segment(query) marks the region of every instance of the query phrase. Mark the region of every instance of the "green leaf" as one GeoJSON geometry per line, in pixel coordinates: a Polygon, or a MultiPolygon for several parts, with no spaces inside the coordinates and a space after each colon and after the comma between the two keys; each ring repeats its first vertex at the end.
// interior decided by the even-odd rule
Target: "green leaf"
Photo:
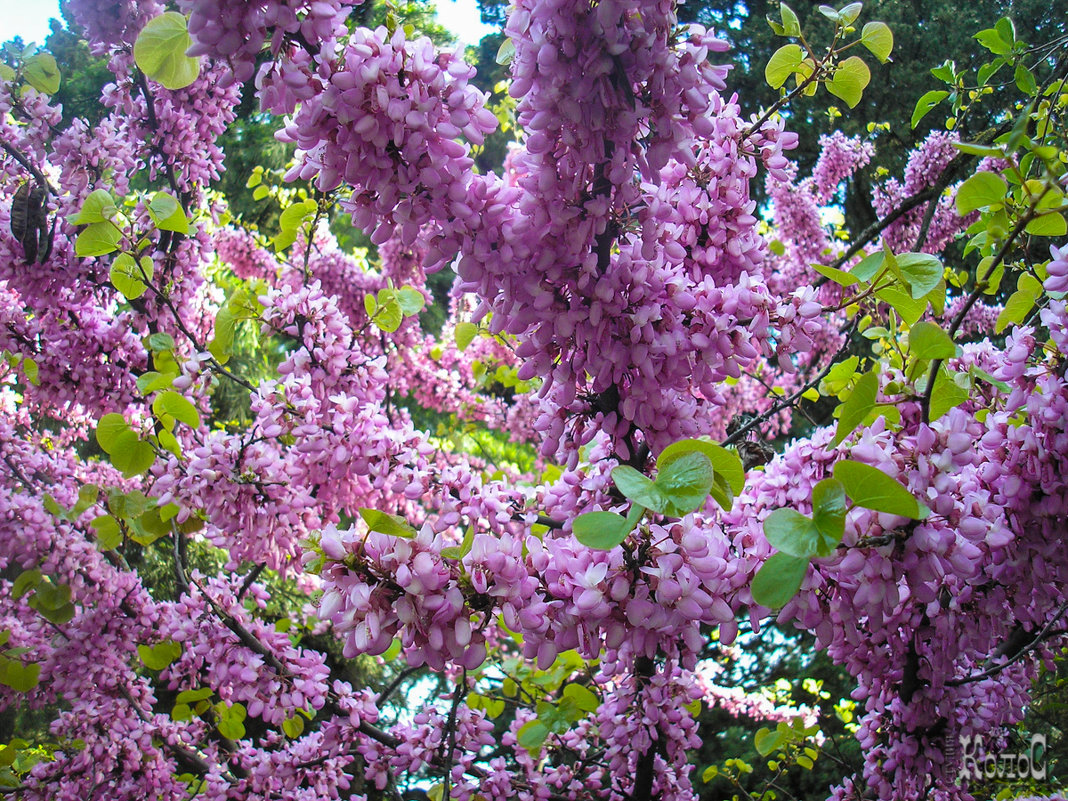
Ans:
{"type": "Polygon", "coordinates": [[[780,3],[779,7],[780,13],[780,18],[782,22],[783,32],[781,35],[788,37],[795,37],[800,36],[801,31],[799,19],[795,12],[784,3],[780,3]]]}
{"type": "Polygon", "coordinates": [[[851,460],[842,460],[835,464],[833,472],[834,477],[841,482],[847,494],[855,504],[873,510],[915,519],[923,519],[930,513],[929,509],[914,498],[901,484],[879,469],[851,460]]]}
{"type": "Polygon", "coordinates": [[[186,56],[186,51],[194,44],[188,32],[185,16],[176,12],[167,12],[149,21],[138,35],[133,48],[134,59],[138,67],[149,77],[170,90],[181,89],[193,83],[199,75],[200,68],[199,59],[186,56]]]}
{"type": "Polygon", "coordinates": [[[996,58],[992,62],[982,65],[977,72],[977,85],[980,87],[985,87],[989,80],[999,69],[1005,65],[1006,61],[1002,58],[996,58]]]}
{"type": "Polygon", "coordinates": [[[809,563],[808,559],[795,557],[785,553],[777,553],[768,558],[757,573],[752,583],[751,591],[755,603],[772,609],[784,607],[799,590],[806,574],[809,563]]]}
{"type": "Polygon", "coordinates": [[[995,25],[995,30],[1004,42],[1011,46],[1016,43],[1016,33],[1014,25],[1010,17],[1001,17],[995,25]]]}
{"type": "Polygon", "coordinates": [[[768,756],[778,748],[780,743],[780,736],[778,732],[762,726],[756,733],[754,739],[754,747],[761,756],[768,756]]]}
{"type": "Polygon", "coordinates": [[[535,719],[527,722],[517,731],[517,740],[518,744],[529,751],[534,752],[539,750],[550,733],[549,727],[539,719],[535,719]]]}
{"type": "Polygon", "coordinates": [[[859,16],[864,4],[860,2],[853,2],[838,10],[839,15],[845,25],[852,25],[859,16]]]}
{"type": "Polygon", "coordinates": [[[378,305],[373,320],[376,326],[386,333],[393,333],[399,328],[403,318],[403,312],[394,289],[382,289],[378,295],[378,305]]]}
{"type": "Polygon", "coordinates": [[[765,79],[770,86],[776,89],[780,88],[795,71],[801,63],[804,57],[801,47],[796,44],[788,44],[779,48],[772,56],[765,69],[765,79]]]}
{"type": "Polygon", "coordinates": [[[894,42],[892,31],[885,23],[878,21],[874,21],[866,23],[862,30],[861,43],[882,63],[886,63],[892,51],[894,42]]]}
{"type": "Polygon", "coordinates": [[[655,483],[669,501],[666,515],[681,517],[700,508],[706,500],[713,485],[714,473],[710,460],[704,453],[695,450],[682,454],[671,460],[658,473],[655,483]]]}
{"type": "Polygon", "coordinates": [[[233,352],[233,344],[237,320],[228,305],[224,305],[217,313],[214,326],[214,336],[208,347],[209,352],[222,364],[226,364],[233,352]]]}
{"type": "Polygon", "coordinates": [[[610,550],[622,543],[633,528],[623,516],[612,512],[604,511],[597,511],[583,514],[576,517],[572,523],[572,530],[577,540],[585,546],[600,550],[610,550]]]}
{"type": "Polygon", "coordinates": [[[831,79],[827,82],[826,87],[830,93],[846,102],[850,108],[855,108],[861,100],[864,90],[870,82],[870,71],[864,60],[857,56],[851,56],[840,63],[831,79]]]}
{"type": "Polygon", "coordinates": [[[861,281],[856,275],[839,269],[813,263],[812,268],[817,272],[832,281],[842,286],[846,287],[854,285],[861,281]]]}
{"type": "Polygon", "coordinates": [[[141,440],[136,432],[128,430],[115,437],[110,453],[112,464],[128,478],[143,473],[151,467],[155,460],[155,453],[150,444],[141,440]]]}
{"type": "Polygon", "coordinates": [[[956,354],[956,345],[951,337],[938,325],[928,322],[918,322],[910,328],[909,339],[909,352],[914,358],[927,360],[953,358],[956,354]]]}
{"type": "Polygon", "coordinates": [[[98,423],[96,431],[96,439],[102,450],[106,453],[111,453],[119,436],[131,429],[121,414],[111,413],[102,417],[98,423]]]}
{"type": "Polygon", "coordinates": [[[298,714],[283,721],[282,728],[285,734],[291,739],[296,739],[303,733],[305,725],[304,718],[298,714]]]}
{"type": "Polygon", "coordinates": [[[110,514],[95,517],[90,524],[96,533],[98,547],[104,551],[113,550],[122,544],[122,535],[118,521],[110,514]]]}
{"type": "Polygon", "coordinates": [[[856,429],[867,417],[870,411],[874,408],[878,390],[878,375],[872,371],[861,376],[857,381],[849,398],[844,402],[833,442],[837,446],[856,429]]]}
{"type": "Polygon", "coordinates": [[[56,60],[51,54],[42,52],[34,55],[25,61],[23,69],[24,78],[33,88],[42,93],[50,95],[55,93],[60,89],[61,75],[56,60]]]}
{"type": "Polygon", "coordinates": [[[816,555],[821,556],[830,555],[843,537],[846,509],[844,487],[836,479],[823,479],[815,485],[812,492],[813,520],[821,538],[816,545],[816,555]]]}
{"type": "Polygon", "coordinates": [[[209,687],[194,689],[185,691],[179,693],[175,699],[176,703],[181,703],[192,704],[202,700],[206,700],[212,696],[213,690],[209,687]]]}
{"type": "Polygon", "coordinates": [[[175,375],[171,374],[164,375],[155,371],[150,371],[143,374],[136,379],[136,384],[142,395],[146,396],[161,389],[171,388],[175,375]]]}
{"type": "Polygon", "coordinates": [[[181,655],[182,650],[180,644],[172,640],[167,639],[153,646],[141,644],[137,646],[139,656],[143,664],[150,669],[158,671],[165,669],[181,655]]]}
{"type": "Polygon", "coordinates": [[[37,363],[32,357],[24,357],[22,361],[23,372],[27,381],[34,386],[39,386],[39,368],[37,363]]]}
{"type": "Polygon", "coordinates": [[[189,234],[189,221],[187,216],[178,201],[168,193],[160,191],[155,194],[148,207],[150,215],[160,230],[171,231],[185,235],[189,234]]]}
{"type": "Polygon", "coordinates": [[[722,476],[733,493],[738,495],[744,490],[745,472],[742,462],[736,453],[715,443],[699,439],[685,439],[668,445],[657,458],[657,469],[662,470],[669,464],[683,454],[694,451],[700,452],[708,458],[717,477],[722,476]]]}
{"type": "Polygon", "coordinates": [[[109,192],[103,189],[98,189],[93,192],[84,200],[78,213],[67,217],[68,222],[74,225],[79,225],[106,222],[116,215],[118,210],[114,201],[109,192]]]}
{"type": "Polygon", "coordinates": [[[817,9],[824,17],[837,24],[845,24],[839,12],[831,6],[821,5],[817,9]]]}
{"type": "Polygon", "coordinates": [[[934,108],[943,100],[949,96],[949,92],[942,90],[936,90],[927,92],[919,98],[914,109],[911,120],[911,128],[915,129],[920,121],[934,108]]]}
{"type": "Polygon", "coordinates": [[[460,322],[455,326],[454,336],[457,347],[462,353],[474,339],[478,332],[478,328],[475,324],[468,322],[460,322]]]}
{"type": "Polygon", "coordinates": [[[1035,78],[1033,74],[1021,61],[1017,63],[1014,73],[1014,80],[1017,86],[1025,95],[1032,96],[1038,94],[1038,86],[1035,78]]]}
{"type": "Polygon", "coordinates": [[[1035,304],[1034,297],[1024,290],[1018,290],[1011,295],[997,319],[995,326],[995,333],[1000,334],[1011,324],[1020,324],[1028,316],[1035,304]]]}
{"type": "Polygon", "coordinates": [[[968,391],[960,386],[953,380],[944,364],[936,375],[929,406],[930,421],[935,421],[951,409],[965,402],[969,396],[968,391]]]}
{"type": "Polygon", "coordinates": [[[936,288],[942,280],[944,268],[939,259],[933,255],[922,253],[906,253],[895,256],[898,268],[903,278],[910,288],[914,300],[922,298],[936,288]]]}
{"type": "Polygon", "coordinates": [[[1008,185],[996,174],[989,172],[979,172],[969,178],[958,188],[955,200],[957,211],[962,216],[966,215],[975,210],[1001,203],[1005,200],[1008,185]]]}
{"type": "Polygon", "coordinates": [[[781,508],[774,511],[764,520],[763,529],[768,542],[780,551],[795,557],[808,559],[814,556],[827,556],[834,552],[844,533],[845,509],[845,495],[842,485],[833,479],[827,479],[818,483],[813,489],[813,518],[808,517],[792,509],[781,508]]]}
{"type": "Polygon", "coordinates": [[[171,390],[166,390],[158,394],[153,401],[152,408],[155,415],[162,419],[167,415],[193,428],[197,428],[200,424],[200,416],[194,404],[178,393],[171,390]]]}
{"type": "Polygon", "coordinates": [[[399,516],[368,508],[359,508],[359,514],[370,530],[388,535],[406,539],[414,538],[417,532],[405,519],[399,516]]]}
{"type": "Polygon", "coordinates": [[[1003,40],[999,34],[995,29],[985,29],[974,35],[974,38],[984,47],[992,53],[1000,56],[1009,55],[1011,52],[1011,45],[1003,40]]]}
{"type": "Polygon", "coordinates": [[[175,341],[171,335],[164,332],[154,332],[147,337],[145,341],[147,345],[152,352],[157,354],[166,351],[173,351],[176,346],[175,341]]]}
{"type": "Polygon", "coordinates": [[[219,717],[217,728],[220,734],[227,739],[239,740],[246,736],[246,730],[244,724],[247,714],[245,707],[238,702],[228,706],[224,701],[214,705],[215,710],[219,717]]]}
{"type": "Polygon", "coordinates": [[[508,66],[513,61],[516,51],[515,45],[511,38],[506,37],[502,42],[495,56],[495,63],[502,66],[508,66]]]}
{"type": "Polygon", "coordinates": [[[12,584],[11,593],[11,597],[16,600],[33,590],[41,583],[43,576],[42,572],[37,568],[22,571],[12,584]]]}
{"type": "Polygon", "coordinates": [[[1068,225],[1063,215],[1055,212],[1056,213],[1046,213],[1036,217],[1029,221],[1025,228],[1025,232],[1032,235],[1051,237],[1057,237],[1064,236],[1068,231],[1068,225]]]}
{"type": "Polygon", "coordinates": [[[824,395],[839,395],[849,384],[856,374],[856,369],[859,364],[859,357],[853,356],[834,365],[820,382],[819,392],[824,395]]]}
{"type": "Polygon", "coordinates": [[[36,663],[24,665],[18,660],[0,656],[0,683],[17,692],[28,692],[36,687],[39,681],[40,669],[40,664],[36,663]]]}
{"type": "Polygon", "coordinates": [[[419,314],[423,309],[425,305],[425,298],[421,292],[413,287],[406,286],[399,289],[396,294],[396,297],[404,316],[411,316],[419,314]]]}
{"type": "Polygon", "coordinates": [[[97,222],[88,225],[78,236],[75,243],[75,251],[77,256],[85,258],[105,255],[118,249],[118,245],[121,239],[121,232],[112,222],[97,222]]]}
{"type": "Polygon", "coordinates": [[[643,474],[628,465],[619,465],[612,470],[611,476],[617,488],[624,496],[638,504],[660,514],[668,514],[668,509],[671,504],[661,488],[643,474]]]}
{"type": "Polygon", "coordinates": [[[927,300],[917,300],[912,298],[909,293],[892,286],[881,290],[876,293],[877,298],[889,304],[899,315],[906,324],[910,326],[918,321],[923,315],[927,307],[927,300]]]}
{"type": "Polygon", "coordinates": [[[562,694],[563,698],[572,700],[582,712],[591,713],[597,710],[600,706],[600,702],[596,694],[582,684],[574,683],[570,683],[564,687],[562,694]]]}
{"type": "Polygon", "coordinates": [[[124,252],[118,255],[113,262],[110,271],[110,281],[120,293],[129,300],[141,297],[147,289],[146,278],[150,282],[153,276],[153,267],[151,259],[145,257],[140,267],[133,256],[128,253],[124,252]],[[141,273],[145,268],[145,275],[141,273]]]}

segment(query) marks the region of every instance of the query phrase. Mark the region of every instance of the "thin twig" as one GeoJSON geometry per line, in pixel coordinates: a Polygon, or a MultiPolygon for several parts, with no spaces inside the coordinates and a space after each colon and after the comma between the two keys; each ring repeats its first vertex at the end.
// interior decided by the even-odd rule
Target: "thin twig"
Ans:
{"type": "Polygon", "coordinates": [[[1050,632],[1052,627],[1068,610],[1068,601],[1065,601],[1059,608],[1057,612],[1046,624],[1031,643],[1005,662],[978,673],[945,682],[946,687],[955,687],[983,680],[998,674],[1021,659],[1041,643],[1049,636],[1056,636],[1056,632],[1050,632]]]}

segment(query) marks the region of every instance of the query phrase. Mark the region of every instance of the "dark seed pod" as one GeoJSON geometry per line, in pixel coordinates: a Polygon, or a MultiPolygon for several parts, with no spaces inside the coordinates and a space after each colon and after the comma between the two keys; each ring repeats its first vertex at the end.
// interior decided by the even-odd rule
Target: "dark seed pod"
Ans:
{"type": "Polygon", "coordinates": [[[17,190],[12,201],[10,226],[12,234],[21,243],[27,231],[27,215],[30,193],[30,183],[24,183],[17,190]]]}
{"type": "Polygon", "coordinates": [[[747,471],[757,466],[765,465],[775,457],[775,450],[766,442],[762,440],[743,440],[736,444],[737,451],[743,463],[744,469],[747,471]]]}

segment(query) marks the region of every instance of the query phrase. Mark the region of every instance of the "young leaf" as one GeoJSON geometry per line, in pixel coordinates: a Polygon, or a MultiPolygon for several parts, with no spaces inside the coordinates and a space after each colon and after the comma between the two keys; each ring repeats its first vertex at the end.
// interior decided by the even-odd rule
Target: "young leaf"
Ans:
{"type": "Polygon", "coordinates": [[[140,440],[136,432],[132,430],[127,430],[116,437],[109,452],[112,464],[128,478],[143,473],[151,467],[155,460],[155,453],[149,443],[140,440]]]}
{"type": "Polygon", "coordinates": [[[713,485],[714,473],[711,463],[707,456],[699,451],[691,451],[674,458],[658,473],[655,483],[668,501],[667,515],[681,517],[694,511],[703,505],[713,485]]]}
{"type": "Polygon", "coordinates": [[[55,58],[51,54],[42,52],[32,56],[24,62],[23,74],[25,79],[33,88],[42,93],[50,95],[55,93],[59,90],[61,81],[61,74],[55,58]]]}
{"type": "Polygon", "coordinates": [[[78,236],[75,242],[75,252],[77,256],[85,258],[105,255],[118,249],[118,245],[121,239],[121,231],[111,222],[97,222],[88,225],[78,236]]]}
{"type": "Polygon", "coordinates": [[[951,337],[938,325],[927,322],[918,322],[910,328],[909,341],[909,351],[912,356],[918,359],[946,359],[953,358],[956,354],[956,345],[951,337]]]}
{"type": "Polygon", "coordinates": [[[110,280],[114,287],[128,300],[133,300],[142,296],[147,289],[146,278],[150,281],[153,276],[152,263],[150,259],[146,259],[147,275],[142,274],[142,268],[130,253],[122,252],[115,258],[110,269],[110,280]]]}
{"type": "Polygon", "coordinates": [[[789,37],[795,37],[800,36],[801,32],[799,19],[796,13],[788,6],[784,3],[780,2],[779,7],[780,13],[780,17],[784,31],[783,35],[789,37]]]}
{"type": "Polygon", "coordinates": [[[847,495],[859,506],[881,512],[917,519],[923,519],[930,513],[929,509],[914,498],[902,485],[882,471],[874,467],[851,460],[843,460],[835,464],[833,472],[834,478],[841,482],[847,495]]]}
{"type": "Polygon", "coordinates": [[[781,552],[800,558],[808,559],[814,556],[827,556],[832,553],[844,534],[845,506],[845,495],[843,486],[835,479],[824,479],[813,488],[813,518],[808,517],[792,509],[780,508],[771,513],[764,521],[763,530],[768,541],[781,552]]]}
{"type": "Polygon", "coordinates": [[[118,521],[112,515],[102,515],[93,519],[90,524],[96,533],[97,537],[97,544],[100,549],[104,551],[112,550],[118,547],[122,542],[122,536],[118,521]]]}
{"type": "Polygon", "coordinates": [[[404,316],[411,316],[419,314],[425,306],[425,298],[421,292],[413,287],[406,286],[400,288],[397,292],[396,297],[404,316]]]}
{"type": "Polygon", "coordinates": [[[937,420],[948,411],[966,401],[970,394],[952,379],[944,364],[937,374],[930,401],[929,413],[931,421],[937,420]]]}
{"type": "Polygon", "coordinates": [[[550,732],[548,726],[538,718],[527,722],[517,731],[517,740],[518,744],[529,751],[534,752],[538,751],[544,743],[550,732]]]}
{"type": "Polygon", "coordinates": [[[166,668],[181,655],[182,650],[179,643],[168,639],[153,646],[145,645],[138,645],[137,649],[140,658],[144,665],[150,669],[158,671],[166,668]]]}
{"type": "Polygon", "coordinates": [[[405,521],[403,517],[367,508],[359,508],[359,514],[368,526],[369,530],[392,536],[408,539],[414,538],[416,530],[405,521]]]}
{"type": "Polygon", "coordinates": [[[754,577],[751,589],[754,602],[771,609],[784,607],[798,591],[803,581],[809,565],[808,559],[795,557],[785,553],[777,553],[768,558],[754,577]]]}
{"type": "Polygon", "coordinates": [[[147,22],[138,35],[133,48],[134,59],[138,67],[149,77],[170,90],[181,89],[193,83],[199,75],[200,68],[199,59],[187,56],[186,51],[194,44],[188,32],[186,18],[181,14],[173,11],[164,13],[147,22]]]}
{"type": "Polygon", "coordinates": [[[845,101],[850,108],[854,108],[859,104],[864,90],[870,82],[870,71],[864,60],[856,56],[851,56],[840,63],[830,81],[826,85],[829,92],[845,101]]]}
{"type": "Polygon", "coordinates": [[[958,213],[963,216],[979,209],[1003,202],[1007,191],[1007,184],[996,174],[989,172],[979,172],[969,178],[958,188],[955,200],[958,213]]]}
{"type": "Polygon", "coordinates": [[[665,496],[663,491],[650,479],[630,466],[620,465],[611,470],[611,476],[618,490],[627,498],[642,506],[660,514],[667,514],[670,502],[665,496]]]}
{"type": "Polygon", "coordinates": [[[796,44],[788,44],[779,48],[772,56],[765,68],[765,79],[770,86],[776,89],[780,88],[799,66],[804,57],[801,47],[796,44]]]}
{"type": "Polygon", "coordinates": [[[157,192],[150,203],[148,208],[150,215],[160,230],[176,232],[185,235],[189,234],[189,220],[181,206],[175,198],[166,192],[157,192]]]}
{"type": "Polygon", "coordinates": [[[922,298],[936,288],[943,277],[943,265],[936,256],[923,253],[904,253],[896,256],[897,265],[902,277],[908,285],[914,299],[922,298]]]}
{"type": "Polygon", "coordinates": [[[926,93],[919,98],[914,109],[911,119],[911,128],[915,129],[924,116],[925,116],[943,100],[949,96],[949,92],[942,90],[933,90],[926,93]]]}
{"type": "Polygon", "coordinates": [[[837,446],[856,429],[867,417],[870,411],[874,408],[878,390],[878,375],[872,371],[865,374],[858,379],[849,398],[844,402],[833,442],[837,446]]]}
{"type": "Polygon", "coordinates": [[[886,63],[893,48],[894,41],[892,31],[885,23],[878,21],[874,21],[866,23],[862,30],[861,43],[882,63],[886,63]]]}
{"type": "Polygon", "coordinates": [[[605,511],[596,511],[577,516],[572,523],[572,531],[579,542],[588,547],[600,550],[611,550],[624,541],[632,528],[624,517],[616,513],[605,511]]]}
{"type": "Polygon", "coordinates": [[[200,424],[200,417],[197,409],[193,403],[183,396],[171,390],[167,390],[159,393],[153,401],[152,408],[155,415],[161,419],[166,415],[193,428],[197,428],[200,424]]]}
{"type": "Polygon", "coordinates": [[[736,453],[712,442],[698,439],[685,439],[668,445],[657,458],[657,469],[662,470],[673,461],[686,453],[696,451],[702,453],[708,458],[717,477],[722,476],[733,493],[738,495],[744,489],[745,471],[742,462],[736,453]]]}
{"type": "Polygon", "coordinates": [[[106,453],[111,453],[117,438],[122,434],[129,430],[129,426],[121,414],[111,413],[102,417],[98,423],[96,431],[96,439],[102,450],[106,453]]]}
{"type": "Polygon", "coordinates": [[[89,224],[109,221],[118,211],[115,202],[109,192],[103,189],[98,189],[93,192],[84,200],[78,213],[67,217],[67,221],[73,225],[89,224]]]}
{"type": "Polygon", "coordinates": [[[457,347],[462,353],[474,339],[478,332],[478,328],[475,324],[468,322],[460,322],[455,326],[454,336],[457,347]]]}
{"type": "Polygon", "coordinates": [[[995,325],[995,333],[1000,334],[1011,324],[1018,324],[1023,322],[1031,311],[1035,304],[1034,297],[1024,290],[1018,290],[1011,295],[997,318],[995,325]]]}

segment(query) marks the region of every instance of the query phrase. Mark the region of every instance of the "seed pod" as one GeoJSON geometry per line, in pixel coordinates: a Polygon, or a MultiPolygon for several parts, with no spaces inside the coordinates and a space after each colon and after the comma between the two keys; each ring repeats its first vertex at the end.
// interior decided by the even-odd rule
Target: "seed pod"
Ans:
{"type": "Polygon", "coordinates": [[[10,223],[11,231],[15,238],[21,243],[27,231],[27,210],[29,201],[30,189],[30,185],[28,182],[22,184],[15,193],[12,203],[11,210],[11,219],[10,223]]]}

